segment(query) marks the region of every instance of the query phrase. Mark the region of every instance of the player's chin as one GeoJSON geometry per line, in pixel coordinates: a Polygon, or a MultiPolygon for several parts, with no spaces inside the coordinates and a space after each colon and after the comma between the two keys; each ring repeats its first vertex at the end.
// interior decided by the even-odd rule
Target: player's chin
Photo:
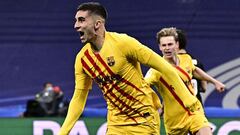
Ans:
{"type": "Polygon", "coordinates": [[[82,44],[86,44],[86,40],[84,38],[80,37],[80,40],[82,44]]]}
{"type": "Polygon", "coordinates": [[[90,43],[85,40],[81,40],[81,43],[84,45],[88,43],[90,43]]]}

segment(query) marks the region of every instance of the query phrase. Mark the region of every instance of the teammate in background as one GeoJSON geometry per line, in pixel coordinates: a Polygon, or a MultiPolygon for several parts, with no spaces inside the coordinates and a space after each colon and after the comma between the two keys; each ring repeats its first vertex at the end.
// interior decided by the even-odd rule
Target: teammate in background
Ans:
{"type": "Polygon", "coordinates": [[[164,113],[163,115],[165,127],[167,134],[174,135],[186,135],[189,131],[191,134],[204,135],[211,135],[212,133],[208,123],[208,121],[204,114],[202,106],[199,100],[194,96],[193,92],[193,88],[191,83],[192,73],[199,78],[204,79],[214,84],[217,90],[220,92],[224,91],[225,86],[220,82],[208,75],[200,69],[192,64],[192,58],[188,55],[177,55],[178,41],[178,35],[175,28],[165,28],[157,33],[157,41],[159,45],[159,48],[162,52],[164,59],[170,63],[174,67],[181,78],[187,87],[178,87],[172,88],[171,84],[165,81],[165,76],[161,73],[151,68],[145,76],[145,80],[151,85],[155,86],[162,97],[164,104],[164,113]],[[188,107],[185,103],[191,103],[188,107]]]}
{"type": "MultiPolygon", "coordinates": [[[[107,17],[107,13],[104,7],[98,3],[94,2],[82,3],[78,8],[75,17],[76,21],[74,26],[76,30],[80,35],[80,39],[84,46],[76,57],[75,66],[75,87],[74,94],[71,100],[67,116],[60,130],[60,135],[64,135],[68,134],[82,113],[84,109],[89,90],[91,89],[93,79],[98,84],[102,91],[107,104],[108,111],[107,120],[107,134],[110,135],[126,134],[147,135],[160,135],[160,122],[159,115],[157,110],[160,103],[159,99],[144,79],[141,70],[140,63],[147,65],[155,69],[163,75],[166,82],[170,85],[172,89],[181,90],[187,88],[184,84],[173,67],[161,57],[153,51],[142,44],[134,38],[127,35],[114,32],[109,32],[105,30],[105,25],[107,17]]],[[[198,100],[192,96],[193,102],[184,102],[184,106],[191,106],[198,100]]]]}
{"type": "MultiPolygon", "coordinates": [[[[191,56],[192,58],[192,62],[194,65],[195,66],[203,70],[204,72],[204,67],[202,63],[199,60],[188,53],[187,53],[186,49],[187,43],[187,39],[186,35],[184,31],[180,29],[175,30],[177,31],[179,44],[178,53],[180,55],[184,55],[186,54],[191,56]]],[[[203,104],[202,101],[201,93],[204,93],[206,91],[207,87],[207,81],[198,79],[193,76],[192,81],[192,82],[194,89],[194,93],[201,103],[203,104]]]]}

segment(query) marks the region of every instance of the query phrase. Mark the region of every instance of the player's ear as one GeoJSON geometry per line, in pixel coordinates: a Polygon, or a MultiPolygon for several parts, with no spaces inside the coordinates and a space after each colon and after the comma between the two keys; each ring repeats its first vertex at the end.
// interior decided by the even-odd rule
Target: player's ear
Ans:
{"type": "Polygon", "coordinates": [[[95,30],[98,30],[102,24],[102,21],[100,20],[96,20],[94,27],[95,30]]]}

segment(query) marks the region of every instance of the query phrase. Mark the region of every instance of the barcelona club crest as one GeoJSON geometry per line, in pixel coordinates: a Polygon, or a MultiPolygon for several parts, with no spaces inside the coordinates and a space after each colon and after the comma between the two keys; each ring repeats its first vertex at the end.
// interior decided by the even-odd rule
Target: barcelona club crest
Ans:
{"type": "Polygon", "coordinates": [[[108,58],[107,56],[107,62],[109,66],[113,66],[115,63],[114,57],[113,56],[109,56],[108,58]]]}

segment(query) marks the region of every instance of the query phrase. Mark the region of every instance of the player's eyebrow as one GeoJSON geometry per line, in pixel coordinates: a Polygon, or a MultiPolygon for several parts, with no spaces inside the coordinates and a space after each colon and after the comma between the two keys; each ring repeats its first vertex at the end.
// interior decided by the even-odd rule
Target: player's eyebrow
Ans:
{"type": "Polygon", "coordinates": [[[85,21],[85,18],[83,17],[77,17],[76,20],[79,21],[85,21]]]}

